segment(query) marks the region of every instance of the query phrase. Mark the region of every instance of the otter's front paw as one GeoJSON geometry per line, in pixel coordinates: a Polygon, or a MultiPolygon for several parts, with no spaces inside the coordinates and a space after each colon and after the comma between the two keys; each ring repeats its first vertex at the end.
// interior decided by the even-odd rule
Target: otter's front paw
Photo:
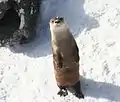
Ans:
{"type": "Polygon", "coordinates": [[[64,96],[64,97],[68,95],[68,94],[67,90],[62,91],[64,90],[60,90],[57,94],[61,96],[59,97],[63,96],[64,96]]]}

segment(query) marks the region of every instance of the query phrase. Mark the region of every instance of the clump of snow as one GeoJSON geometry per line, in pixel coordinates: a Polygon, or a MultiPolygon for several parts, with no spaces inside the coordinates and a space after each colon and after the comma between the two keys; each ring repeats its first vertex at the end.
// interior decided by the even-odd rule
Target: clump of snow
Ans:
{"type": "Polygon", "coordinates": [[[120,6],[120,1],[118,0],[75,0],[58,0],[60,1],[52,0],[42,0],[42,24],[39,25],[37,32],[41,34],[39,39],[38,37],[35,42],[20,48],[19,47],[15,48],[21,53],[15,53],[11,51],[7,48],[0,48],[0,102],[64,102],[119,102],[120,100],[120,67],[120,51],[119,47],[120,43],[119,37],[120,37],[120,6]],[[58,97],[57,93],[59,89],[56,85],[53,69],[52,58],[50,43],[49,20],[52,16],[61,16],[65,17],[66,21],[68,24],[75,38],[80,51],[80,72],[82,76],[81,78],[82,90],[85,95],[85,99],[80,100],[75,97],[70,93],[67,97],[58,97]]]}

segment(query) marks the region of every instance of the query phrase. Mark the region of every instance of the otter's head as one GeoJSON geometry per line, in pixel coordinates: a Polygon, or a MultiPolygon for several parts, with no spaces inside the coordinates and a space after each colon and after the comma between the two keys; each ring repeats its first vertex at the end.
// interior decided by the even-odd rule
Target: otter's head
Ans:
{"type": "Polygon", "coordinates": [[[59,32],[66,31],[68,27],[67,28],[67,24],[65,24],[64,19],[63,17],[55,17],[49,20],[51,21],[49,23],[51,32],[59,32]]]}

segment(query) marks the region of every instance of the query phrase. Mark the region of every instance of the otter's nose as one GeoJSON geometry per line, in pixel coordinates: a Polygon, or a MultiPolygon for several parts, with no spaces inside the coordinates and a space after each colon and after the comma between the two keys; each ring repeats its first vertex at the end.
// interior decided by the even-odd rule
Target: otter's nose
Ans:
{"type": "Polygon", "coordinates": [[[61,20],[57,19],[56,18],[55,23],[60,23],[60,21],[61,20]]]}

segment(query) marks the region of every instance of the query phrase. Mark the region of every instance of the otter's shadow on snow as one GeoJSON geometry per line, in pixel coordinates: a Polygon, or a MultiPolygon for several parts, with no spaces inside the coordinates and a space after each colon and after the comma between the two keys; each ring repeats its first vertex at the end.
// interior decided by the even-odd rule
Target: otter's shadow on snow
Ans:
{"type": "Polygon", "coordinates": [[[117,86],[109,83],[101,82],[97,82],[93,80],[89,79],[86,79],[82,77],[82,79],[81,83],[83,88],[83,93],[84,91],[85,96],[87,96],[95,98],[102,98],[113,101],[120,101],[120,86],[117,86]]]}
{"type": "Polygon", "coordinates": [[[50,0],[43,0],[41,4],[42,18],[42,23],[40,20],[40,23],[37,29],[37,35],[36,40],[33,41],[33,43],[22,46],[23,47],[17,46],[16,48],[12,48],[12,52],[13,51],[16,53],[23,53],[28,56],[31,57],[40,57],[45,56],[51,54],[50,39],[49,22],[50,18],[57,16],[61,16],[65,18],[65,20],[67,23],[70,29],[74,36],[75,37],[77,37],[84,29],[89,30],[99,27],[99,24],[97,20],[91,17],[85,13],[84,6],[84,0],[71,0],[67,1],[63,0],[55,1],[57,0],[48,1],[50,0]]]}

